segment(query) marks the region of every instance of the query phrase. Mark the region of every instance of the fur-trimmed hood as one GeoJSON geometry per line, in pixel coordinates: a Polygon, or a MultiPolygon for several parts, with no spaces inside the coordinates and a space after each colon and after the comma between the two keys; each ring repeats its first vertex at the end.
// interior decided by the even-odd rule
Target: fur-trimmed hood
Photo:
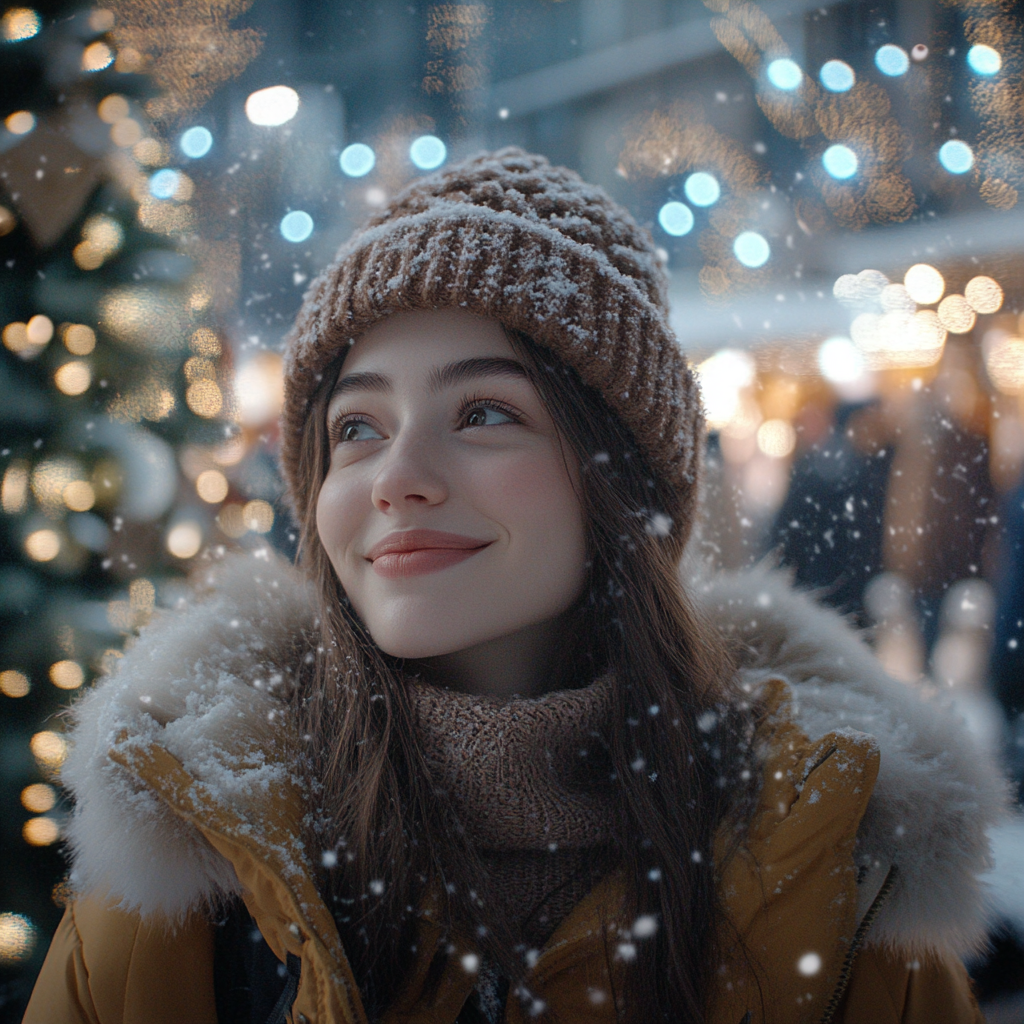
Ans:
{"type": "MultiPolygon", "coordinates": [[[[76,803],[68,833],[77,890],[106,889],[127,908],[176,918],[240,890],[231,865],[109,756],[112,749],[159,743],[220,799],[256,825],[266,794],[292,778],[280,700],[311,653],[315,632],[309,588],[300,572],[264,550],[213,566],[204,582],[210,589],[182,608],[159,613],[108,676],[77,703],[64,780],[76,803]]],[[[1004,809],[1005,787],[993,765],[974,744],[963,723],[936,701],[925,701],[913,688],[892,680],[841,617],[794,590],[782,572],[757,570],[695,577],[688,586],[706,615],[738,644],[742,681],[755,687],[771,677],[781,677],[791,686],[793,719],[812,740],[832,730],[848,729],[873,735],[881,755],[878,780],[858,834],[857,861],[870,873],[898,865],[897,883],[869,933],[869,941],[914,951],[966,952],[983,940],[987,908],[979,875],[988,867],[988,830],[1004,809]]]]}

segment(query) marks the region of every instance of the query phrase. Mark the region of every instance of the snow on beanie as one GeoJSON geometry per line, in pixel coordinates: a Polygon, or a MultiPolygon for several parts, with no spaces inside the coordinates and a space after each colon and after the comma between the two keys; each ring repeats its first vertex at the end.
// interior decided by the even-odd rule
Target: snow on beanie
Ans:
{"type": "Polygon", "coordinates": [[[681,546],[691,530],[700,469],[703,419],[698,387],[667,321],[667,283],[650,235],[601,189],[584,182],[577,174],[515,147],[473,157],[413,182],[342,247],[335,260],[310,287],[286,344],[281,460],[291,502],[301,520],[314,498],[316,482],[299,478],[300,449],[309,406],[329,366],[355,337],[389,314],[402,310],[460,307],[524,333],[575,370],[585,384],[596,390],[633,436],[651,471],[669,486],[673,505],[663,510],[672,520],[672,539],[681,546]]]}

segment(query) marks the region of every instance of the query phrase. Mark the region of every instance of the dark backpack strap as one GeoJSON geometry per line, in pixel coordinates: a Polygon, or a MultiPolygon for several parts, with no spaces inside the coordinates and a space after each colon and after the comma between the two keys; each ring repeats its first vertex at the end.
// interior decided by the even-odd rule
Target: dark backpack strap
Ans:
{"type": "Polygon", "coordinates": [[[270,948],[242,901],[234,900],[215,923],[214,936],[214,984],[218,1024],[283,1024],[296,996],[301,963],[299,958],[289,955],[287,964],[282,964],[270,948]]]}

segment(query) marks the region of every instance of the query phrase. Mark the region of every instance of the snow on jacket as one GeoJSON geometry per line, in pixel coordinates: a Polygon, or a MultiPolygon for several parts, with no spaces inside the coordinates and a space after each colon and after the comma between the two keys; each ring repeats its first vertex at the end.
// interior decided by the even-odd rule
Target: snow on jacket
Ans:
{"type": "MultiPolygon", "coordinates": [[[[212,908],[240,895],[275,956],[300,970],[289,1021],[323,1024],[363,1024],[366,1019],[333,919],[318,894],[300,832],[304,808],[280,724],[280,696],[314,635],[307,588],[299,572],[263,551],[211,569],[212,593],[174,612],[163,612],[140,636],[113,672],[79,702],[64,779],[76,802],[70,830],[75,897],[56,934],[26,1013],[25,1024],[147,1024],[216,1022],[212,908]]],[[[742,682],[760,687],[772,706],[759,802],[740,847],[718,866],[724,964],[714,983],[708,1019],[711,1024],[896,1024],[981,1023],[960,956],[983,941],[986,913],[979,875],[988,865],[987,829],[1001,812],[1005,788],[957,719],[891,678],[839,616],[792,590],[782,574],[755,571],[690,582],[706,614],[740,646],[742,682]]],[[[526,977],[530,990],[565,1024],[615,1021],[614,1001],[632,922],[623,919],[625,880],[613,871],[560,923],[526,977]]],[[[428,898],[419,909],[416,964],[385,1019],[390,1024],[453,1024],[475,981],[461,959],[473,946],[463,939],[437,987],[423,988],[439,939],[428,898]]],[[[526,1020],[517,999],[505,1011],[508,1024],[526,1020]]]]}

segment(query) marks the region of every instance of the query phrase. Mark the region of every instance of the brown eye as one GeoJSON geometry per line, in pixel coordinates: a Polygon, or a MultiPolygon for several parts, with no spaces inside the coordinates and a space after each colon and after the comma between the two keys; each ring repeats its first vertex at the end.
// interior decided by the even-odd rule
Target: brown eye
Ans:
{"type": "Polygon", "coordinates": [[[496,407],[482,405],[473,407],[465,413],[464,424],[469,427],[491,426],[517,422],[514,417],[496,407]]]}
{"type": "Polygon", "coordinates": [[[354,420],[343,425],[338,436],[339,442],[350,442],[374,439],[378,439],[382,436],[368,423],[354,420]]]}
{"type": "Polygon", "coordinates": [[[347,424],[342,433],[342,439],[346,441],[353,441],[359,439],[360,429],[360,424],[347,424]]]}
{"type": "Polygon", "coordinates": [[[475,409],[468,414],[467,419],[467,425],[472,426],[479,426],[486,425],[487,421],[487,416],[485,410],[481,409],[475,409]]]}

